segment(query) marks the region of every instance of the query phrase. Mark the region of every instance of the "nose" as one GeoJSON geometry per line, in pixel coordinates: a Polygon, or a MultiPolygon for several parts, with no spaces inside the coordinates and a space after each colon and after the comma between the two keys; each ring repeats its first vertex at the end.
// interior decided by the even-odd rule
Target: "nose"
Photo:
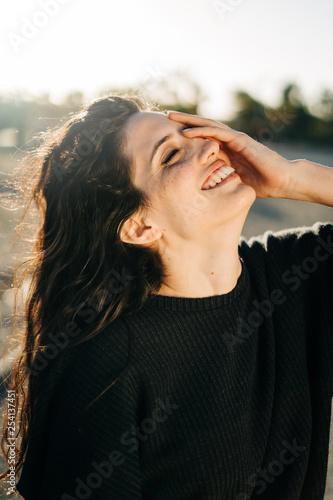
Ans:
{"type": "Polygon", "coordinates": [[[197,138],[198,144],[198,160],[201,165],[204,165],[208,163],[206,162],[213,162],[217,157],[220,147],[218,143],[216,141],[205,138],[197,138]]]}

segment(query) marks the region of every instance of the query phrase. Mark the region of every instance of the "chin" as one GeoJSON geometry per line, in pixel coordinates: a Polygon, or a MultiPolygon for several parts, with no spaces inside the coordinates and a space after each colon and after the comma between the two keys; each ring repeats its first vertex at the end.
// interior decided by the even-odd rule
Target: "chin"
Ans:
{"type": "Polygon", "coordinates": [[[249,197],[252,201],[251,205],[253,204],[257,197],[256,195],[256,191],[250,186],[246,185],[247,189],[248,187],[249,193],[249,197]]]}
{"type": "Polygon", "coordinates": [[[249,203],[253,204],[257,196],[256,197],[256,192],[254,188],[247,184],[243,183],[238,186],[241,188],[242,194],[248,201],[249,203]]]}
{"type": "Polygon", "coordinates": [[[243,183],[243,184],[239,185],[239,189],[237,191],[237,195],[235,192],[233,195],[233,206],[237,214],[244,214],[246,217],[251,207],[256,199],[256,193],[254,189],[250,186],[243,183]]]}

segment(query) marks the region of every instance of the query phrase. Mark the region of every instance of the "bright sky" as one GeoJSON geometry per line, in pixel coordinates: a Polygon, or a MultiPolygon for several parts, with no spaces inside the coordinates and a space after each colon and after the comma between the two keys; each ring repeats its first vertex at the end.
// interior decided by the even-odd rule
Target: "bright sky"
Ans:
{"type": "Polygon", "coordinates": [[[233,108],[232,91],[242,88],[270,105],[276,104],[281,88],[290,81],[298,83],[307,101],[313,102],[324,88],[333,89],[332,55],[333,51],[333,0],[122,0],[114,1],[96,0],[92,1],[66,0],[4,0],[0,6],[0,58],[2,65],[2,77],[0,81],[0,94],[26,91],[34,95],[47,92],[55,102],[71,91],[82,90],[87,98],[95,97],[109,88],[135,85],[144,80],[152,91],[158,92],[159,79],[175,68],[199,82],[207,96],[207,102],[200,110],[201,114],[215,118],[228,118],[233,108]]]}

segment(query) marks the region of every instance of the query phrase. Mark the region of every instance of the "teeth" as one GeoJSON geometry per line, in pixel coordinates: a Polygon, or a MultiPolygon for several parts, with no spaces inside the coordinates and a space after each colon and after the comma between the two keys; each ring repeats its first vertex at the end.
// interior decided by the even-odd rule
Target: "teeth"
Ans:
{"type": "Polygon", "coordinates": [[[220,168],[216,173],[220,174],[222,178],[224,178],[230,174],[235,171],[232,167],[226,166],[225,168],[224,166],[220,168]]]}
{"type": "Polygon", "coordinates": [[[216,183],[220,183],[222,180],[221,176],[216,173],[215,172],[213,176],[212,177],[212,178],[216,183]]]}
{"type": "Polygon", "coordinates": [[[233,172],[235,171],[235,169],[231,167],[227,166],[223,166],[213,173],[209,179],[209,181],[204,185],[203,189],[208,189],[214,187],[216,184],[221,182],[233,172]]]}

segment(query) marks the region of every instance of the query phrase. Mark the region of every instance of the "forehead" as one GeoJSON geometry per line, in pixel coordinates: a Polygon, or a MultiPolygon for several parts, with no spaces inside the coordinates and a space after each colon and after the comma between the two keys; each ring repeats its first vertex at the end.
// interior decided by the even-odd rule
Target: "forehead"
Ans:
{"type": "Polygon", "coordinates": [[[169,119],[166,114],[159,112],[148,111],[144,112],[139,112],[132,115],[128,122],[126,129],[126,152],[131,156],[146,153],[146,154],[153,149],[155,142],[164,135],[183,129],[183,125],[174,121],[169,119]]]}

